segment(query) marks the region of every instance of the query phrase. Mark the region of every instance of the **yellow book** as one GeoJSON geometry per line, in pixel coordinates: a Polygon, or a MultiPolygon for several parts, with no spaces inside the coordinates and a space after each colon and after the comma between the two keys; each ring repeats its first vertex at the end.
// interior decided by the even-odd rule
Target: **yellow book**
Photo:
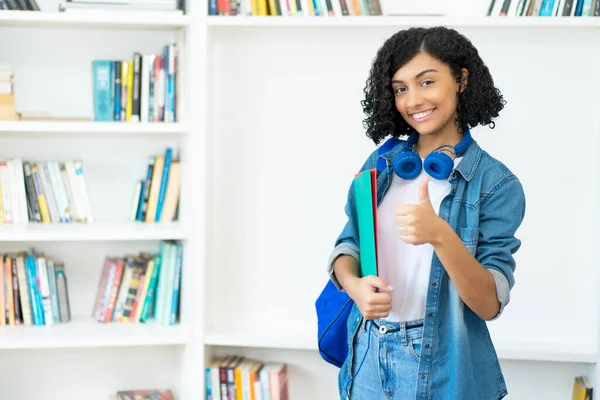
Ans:
{"type": "Polygon", "coordinates": [[[36,192],[36,196],[38,200],[40,211],[43,223],[51,223],[47,202],[39,173],[38,165],[31,165],[31,171],[36,192]]]}
{"type": "Polygon", "coordinates": [[[267,0],[259,0],[258,3],[258,8],[259,16],[267,16],[267,0]]]}
{"type": "Polygon", "coordinates": [[[574,380],[572,395],[572,400],[592,400],[592,393],[593,389],[587,377],[588,376],[577,376],[574,380]]]}
{"type": "Polygon", "coordinates": [[[133,92],[133,60],[128,60],[127,75],[127,92],[126,115],[126,121],[131,121],[132,110],[133,92]]]}
{"type": "Polygon", "coordinates": [[[279,0],[268,0],[269,4],[269,15],[274,16],[278,16],[277,11],[276,2],[279,0]]]}

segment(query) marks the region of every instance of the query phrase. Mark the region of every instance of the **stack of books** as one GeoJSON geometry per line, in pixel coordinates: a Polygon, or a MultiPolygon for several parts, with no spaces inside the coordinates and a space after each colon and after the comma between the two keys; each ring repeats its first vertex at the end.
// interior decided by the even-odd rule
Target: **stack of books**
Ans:
{"type": "Polygon", "coordinates": [[[136,181],[133,198],[133,202],[130,216],[130,220],[148,223],[170,223],[178,218],[178,213],[180,189],[180,162],[174,154],[172,148],[167,148],[164,154],[149,156],[145,177],[136,181]]]}
{"type": "Polygon", "coordinates": [[[36,251],[23,252],[3,254],[0,258],[0,311],[0,326],[28,325],[45,326],[67,322],[71,319],[69,300],[64,264],[36,251]]]}
{"type": "Polygon", "coordinates": [[[81,13],[82,12],[93,13],[99,11],[109,11],[113,12],[130,11],[142,11],[159,12],[163,13],[167,12],[171,13],[182,14],[183,5],[177,0],[68,0],[59,4],[59,11],[72,13],[75,12],[81,13]]]}
{"type": "Polygon", "coordinates": [[[13,76],[13,72],[9,64],[0,64],[0,120],[18,120],[19,116],[16,110],[16,105],[14,91],[13,76]]]}
{"type": "Polygon", "coordinates": [[[161,54],[134,52],[130,59],[120,60],[105,59],[92,61],[93,112],[95,121],[148,122],[175,122],[177,118],[177,95],[176,84],[177,80],[178,50],[176,43],[170,43],[163,46],[161,54]]]}
{"type": "Polygon", "coordinates": [[[209,0],[209,15],[213,15],[234,16],[238,15],[245,16],[375,16],[382,15],[382,7],[379,0],[264,0],[240,0],[236,2],[227,0],[209,0]]]}
{"type": "Polygon", "coordinates": [[[52,160],[46,161],[29,161],[18,158],[0,161],[0,224],[21,224],[30,222],[49,223],[92,223],[94,219],[88,194],[87,185],[84,174],[82,161],[77,160],[61,162],[52,160]]]}
{"type": "Polygon", "coordinates": [[[158,254],[143,253],[124,257],[106,257],[104,267],[101,274],[93,312],[93,316],[97,321],[105,323],[119,322],[144,323],[152,321],[157,325],[170,326],[175,324],[178,316],[180,287],[182,264],[182,244],[178,241],[161,241],[158,254]]]}
{"type": "Polygon", "coordinates": [[[532,16],[553,17],[558,16],[569,17],[600,16],[600,1],[594,0],[491,0],[488,10],[488,16],[532,16]]]}
{"type": "Polygon", "coordinates": [[[288,377],[288,367],[286,363],[276,362],[266,362],[237,355],[230,355],[214,358],[206,370],[206,400],[235,399],[289,400],[288,377]]]}

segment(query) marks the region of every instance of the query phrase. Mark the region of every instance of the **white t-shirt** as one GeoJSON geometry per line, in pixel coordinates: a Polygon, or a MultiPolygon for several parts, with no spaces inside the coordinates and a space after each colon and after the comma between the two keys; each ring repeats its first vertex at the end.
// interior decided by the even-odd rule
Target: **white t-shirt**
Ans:
{"type": "MultiPolygon", "coordinates": [[[[433,251],[433,247],[430,243],[416,246],[404,243],[400,238],[397,228],[395,209],[398,204],[417,204],[419,199],[419,187],[427,173],[424,168],[416,179],[404,180],[393,173],[393,181],[377,211],[378,249],[378,275],[394,287],[392,294],[392,307],[388,316],[385,320],[396,322],[411,321],[424,318],[433,251]]],[[[441,201],[451,191],[451,186],[448,180],[438,180],[430,177],[429,186],[429,195],[434,210],[438,215],[441,201]]],[[[455,167],[460,162],[461,158],[456,158],[454,162],[455,167]]]]}

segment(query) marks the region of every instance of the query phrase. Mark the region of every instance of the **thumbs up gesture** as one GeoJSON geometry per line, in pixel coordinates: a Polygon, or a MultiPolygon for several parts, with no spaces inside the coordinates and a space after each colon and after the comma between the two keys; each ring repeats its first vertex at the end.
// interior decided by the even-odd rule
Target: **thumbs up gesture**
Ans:
{"type": "Polygon", "coordinates": [[[396,206],[395,213],[397,217],[397,227],[401,240],[408,244],[419,245],[427,243],[435,244],[441,231],[440,226],[443,221],[436,213],[431,203],[428,187],[430,176],[426,176],[419,186],[419,200],[417,204],[401,204],[396,206]]]}

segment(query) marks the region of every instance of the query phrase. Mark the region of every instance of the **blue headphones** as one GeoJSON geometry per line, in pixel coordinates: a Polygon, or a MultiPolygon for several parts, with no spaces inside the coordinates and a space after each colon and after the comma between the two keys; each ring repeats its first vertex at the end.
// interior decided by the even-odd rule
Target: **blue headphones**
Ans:
{"type": "Polygon", "coordinates": [[[421,169],[425,168],[426,172],[432,177],[439,180],[443,180],[448,179],[454,167],[454,160],[448,155],[441,151],[445,148],[451,148],[444,150],[453,153],[455,158],[462,156],[473,141],[469,130],[465,130],[462,140],[456,146],[442,145],[431,152],[425,159],[423,163],[418,153],[414,149],[414,145],[418,142],[419,135],[416,131],[411,134],[407,141],[408,151],[401,153],[394,159],[393,166],[394,172],[401,178],[407,180],[416,178],[421,173],[421,169]]]}

